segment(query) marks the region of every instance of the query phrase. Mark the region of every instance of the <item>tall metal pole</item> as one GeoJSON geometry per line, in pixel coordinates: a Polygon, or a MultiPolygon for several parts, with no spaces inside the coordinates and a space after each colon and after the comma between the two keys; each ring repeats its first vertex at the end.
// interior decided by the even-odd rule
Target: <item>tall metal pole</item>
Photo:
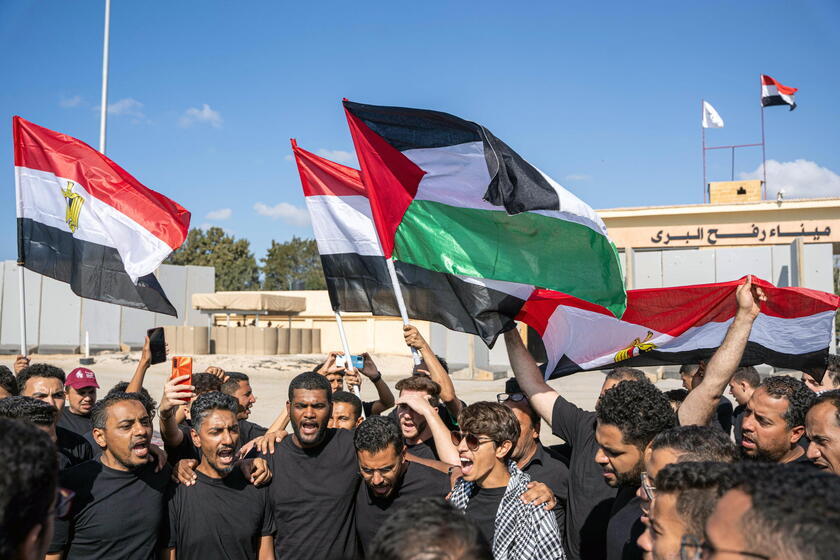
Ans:
{"type": "MultiPolygon", "coordinates": [[[[409,320],[403,296],[393,262],[392,258],[386,259],[386,263],[392,283],[392,285],[398,306],[399,311],[404,325],[409,325],[409,320]]],[[[412,347],[411,349],[412,355],[415,365],[419,365],[422,360],[420,354],[416,348],[412,347]]]]}
{"type": "Polygon", "coordinates": [[[105,15],[104,36],[103,55],[102,78],[100,121],[100,128],[99,151],[104,154],[106,153],[107,106],[108,92],[109,45],[110,11],[110,0],[105,0],[105,15]]]}
{"type": "Polygon", "coordinates": [[[705,127],[703,126],[704,106],[704,100],[701,99],[701,135],[702,155],[703,177],[703,193],[704,203],[708,202],[707,201],[707,191],[706,168],[706,160],[705,137],[705,127]]]}
{"type": "Polygon", "coordinates": [[[762,188],[763,199],[767,198],[766,158],[765,137],[764,111],[764,107],[761,106],[761,132],[762,160],[763,182],[763,190],[762,188]]]}

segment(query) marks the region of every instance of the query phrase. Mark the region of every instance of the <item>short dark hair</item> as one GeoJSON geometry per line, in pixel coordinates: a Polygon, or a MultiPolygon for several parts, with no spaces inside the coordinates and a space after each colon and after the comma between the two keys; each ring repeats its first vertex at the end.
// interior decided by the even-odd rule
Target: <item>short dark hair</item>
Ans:
{"type": "MultiPolygon", "coordinates": [[[[154,419],[157,411],[157,403],[145,387],[141,387],[140,391],[136,393],[130,393],[137,395],[139,399],[146,409],[152,419],[154,419]]],[[[117,394],[125,393],[127,388],[128,388],[129,382],[123,381],[117,383],[111,388],[106,396],[117,394]]]]}
{"type": "MultiPolygon", "coordinates": [[[[462,431],[478,435],[484,435],[492,439],[497,446],[501,446],[506,440],[515,445],[520,433],[519,423],[510,409],[500,403],[485,401],[479,401],[464,408],[459,415],[458,424],[462,431]]],[[[509,451],[513,452],[513,445],[509,451]]]]}
{"type": "Polygon", "coordinates": [[[784,375],[767,377],[759,387],[764,389],[771,397],[778,399],[785,398],[788,402],[787,410],[782,416],[788,428],[804,425],[806,412],[815,398],[814,393],[800,380],[784,375]]]}
{"type": "Polygon", "coordinates": [[[354,443],[356,451],[365,451],[371,453],[375,453],[383,450],[390,446],[398,453],[401,453],[405,446],[404,440],[399,425],[391,418],[387,416],[371,416],[363,421],[355,430],[354,437],[354,443]]]}
{"type": "Polygon", "coordinates": [[[401,379],[396,383],[395,388],[399,393],[404,390],[415,391],[420,391],[425,392],[430,395],[434,399],[438,399],[440,395],[440,385],[429,378],[422,375],[415,375],[401,379]]]}
{"type": "Polygon", "coordinates": [[[32,397],[18,395],[2,399],[0,399],[0,417],[23,420],[30,422],[38,426],[51,426],[55,424],[57,419],[58,411],[54,406],[50,404],[32,397]]]}
{"type": "Polygon", "coordinates": [[[332,402],[343,402],[351,405],[357,418],[362,415],[362,401],[355,394],[345,391],[337,391],[332,394],[332,402]]]}
{"type": "Polygon", "coordinates": [[[685,524],[687,533],[702,540],[705,524],[712,513],[717,501],[733,476],[732,464],[710,461],[686,462],[670,464],[662,468],[657,475],[654,483],[657,493],[677,493],[676,506],[677,513],[685,524]]]}
{"type": "Polygon", "coordinates": [[[239,410],[239,403],[235,398],[231,396],[218,391],[210,391],[197,396],[190,406],[190,417],[193,428],[198,431],[205,418],[214,410],[226,410],[232,412],[236,416],[239,410]]]}
{"type": "Polygon", "coordinates": [[[613,380],[649,382],[648,378],[641,370],[624,366],[613,368],[605,371],[606,375],[606,379],[613,380]]]}
{"type": "Polygon", "coordinates": [[[651,450],[667,448],[673,450],[679,457],[678,462],[688,462],[709,461],[729,463],[735,462],[739,456],[738,450],[728,437],[717,427],[689,425],[671,427],[659,433],[652,439],[650,444],[651,450]]]}
{"type": "Polygon", "coordinates": [[[666,396],[650,382],[622,381],[604,393],[596,405],[596,417],[599,424],[614,425],[620,430],[624,441],[643,449],[656,435],[676,424],[676,416],[666,396]]]}
{"type": "Polygon", "coordinates": [[[19,392],[22,393],[28,380],[33,377],[52,378],[59,379],[63,388],[66,381],[66,376],[63,370],[55,366],[44,363],[35,363],[24,368],[18,373],[17,380],[19,392]]]}
{"type": "Polygon", "coordinates": [[[692,376],[699,370],[700,366],[699,364],[684,364],[680,366],[679,372],[680,376],[692,376]]]}
{"type": "Polygon", "coordinates": [[[835,409],[835,419],[838,425],[840,425],[840,389],[831,390],[823,392],[815,397],[809,409],[819,404],[827,402],[832,404],[835,409]]]}
{"type": "Polygon", "coordinates": [[[192,374],[192,384],[194,387],[194,393],[197,395],[213,391],[221,391],[222,385],[222,380],[218,377],[212,374],[205,372],[201,372],[192,374]]]}
{"type": "Polygon", "coordinates": [[[288,398],[289,402],[293,401],[294,390],[323,390],[326,394],[326,401],[331,404],[333,396],[330,384],[326,377],[320,374],[313,372],[305,372],[296,376],[290,383],[288,391],[288,398]]]}
{"type": "MultiPolygon", "coordinates": [[[[447,360],[441,356],[436,354],[435,357],[437,359],[441,366],[448,375],[450,372],[447,360]]],[[[414,366],[414,370],[416,371],[418,366],[414,366]]],[[[424,362],[425,364],[425,359],[424,362]]]]}
{"type": "Polygon", "coordinates": [[[240,382],[249,382],[249,377],[244,373],[233,371],[226,371],[225,374],[228,378],[221,384],[221,391],[229,395],[233,394],[238,390],[240,382]]]}
{"type": "Polygon", "coordinates": [[[0,386],[13,396],[19,394],[19,389],[16,377],[8,367],[4,365],[0,365],[0,386]]]}
{"type": "Polygon", "coordinates": [[[431,560],[493,560],[490,546],[476,525],[450,504],[441,498],[422,498],[399,509],[384,522],[370,544],[368,560],[413,560],[421,558],[431,560]]]}
{"type": "Polygon", "coordinates": [[[674,402],[681,403],[685,400],[688,394],[687,390],[683,388],[679,388],[666,391],[664,393],[670,402],[674,402]]]}
{"type": "Polygon", "coordinates": [[[146,405],[143,400],[141,394],[137,393],[115,392],[113,390],[107,394],[105,398],[97,401],[92,408],[91,413],[92,428],[105,429],[108,415],[108,409],[112,406],[121,402],[128,401],[135,401],[141,404],[148,413],[146,405]]]}
{"type": "Polygon", "coordinates": [[[828,354],[826,361],[826,369],[824,375],[828,375],[832,383],[835,387],[840,387],[840,356],[833,354],[828,354]]]}
{"type": "Polygon", "coordinates": [[[745,382],[753,388],[758,387],[761,383],[761,378],[759,373],[754,366],[744,366],[736,369],[735,373],[733,375],[732,380],[738,382],[745,382]]]}
{"type": "Polygon", "coordinates": [[[50,508],[56,497],[58,469],[58,461],[56,448],[47,433],[22,421],[0,417],[0,465],[4,465],[0,471],[0,558],[13,558],[22,542],[35,525],[46,523],[50,508]]]}
{"type": "Polygon", "coordinates": [[[751,498],[751,508],[742,516],[740,529],[750,550],[773,557],[796,558],[807,560],[837,557],[836,531],[840,523],[840,476],[801,465],[746,462],[734,465],[735,475],[727,489],[739,489],[751,498]]]}

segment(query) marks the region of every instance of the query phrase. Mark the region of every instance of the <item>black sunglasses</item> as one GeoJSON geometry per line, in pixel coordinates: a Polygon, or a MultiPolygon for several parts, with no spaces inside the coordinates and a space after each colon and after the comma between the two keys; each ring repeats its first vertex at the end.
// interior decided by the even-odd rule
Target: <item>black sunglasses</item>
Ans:
{"type": "Polygon", "coordinates": [[[497,394],[497,403],[503,403],[508,400],[515,402],[519,402],[528,399],[524,393],[519,392],[517,393],[501,393],[497,394]]]}
{"type": "Polygon", "coordinates": [[[483,439],[476,435],[471,433],[465,432],[451,431],[451,438],[453,443],[456,447],[461,444],[462,439],[466,441],[467,448],[471,451],[477,451],[481,444],[494,441],[490,438],[485,438],[483,439]]]}

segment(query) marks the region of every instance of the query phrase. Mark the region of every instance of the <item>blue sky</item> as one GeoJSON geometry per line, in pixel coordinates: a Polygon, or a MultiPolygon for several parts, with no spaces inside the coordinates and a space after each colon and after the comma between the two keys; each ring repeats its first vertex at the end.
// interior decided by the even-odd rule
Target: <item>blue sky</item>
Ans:
{"type": "MultiPolygon", "coordinates": [[[[193,212],[193,226],[218,225],[250,241],[258,259],[271,241],[311,235],[288,142],[294,136],[302,146],[347,164],[355,159],[340,100],[437,109],[482,123],[524,156],[596,208],[701,203],[700,99],[708,99],[726,120],[725,128],[707,133],[709,144],[751,143],[760,141],[759,74],[766,73],[799,90],[795,112],[777,106],[766,111],[767,158],[780,163],[770,180],[785,186],[786,197],[840,195],[840,73],[836,72],[840,42],[840,5],[835,0],[800,2],[480,2],[257,2],[112,0],[108,155],[148,186],[174,199],[193,212]]],[[[4,77],[0,105],[7,130],[0,142],[0,205],[7,218],[0,221],[0,259],[15,259],[14,182],[10,123],[14,114],[97,145],[104,1],[19,0],[0,2],[0,66],[4,77]]],[[[760,164],[760,149],[737,153],[736,174],[754,172],[760,164]]],[[[729,178],[729,154],[710,156],[709,180],[729,178]]]]}

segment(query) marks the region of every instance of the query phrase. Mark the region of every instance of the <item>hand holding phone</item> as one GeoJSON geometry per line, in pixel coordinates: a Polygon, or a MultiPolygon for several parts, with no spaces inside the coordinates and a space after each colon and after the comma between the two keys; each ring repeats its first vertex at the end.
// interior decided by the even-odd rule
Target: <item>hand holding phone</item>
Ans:
{"type": "Polygon", "coordinates": [[[189,386],[192,385],[192,357],[176,356],[172,358],[172,371],[170,376],[170,380],[184,376],[188,376],[177,384],[189,386]]]}
{"type": "Polygon", "coordinates": [[[166,360],[166,346],[163,326],[147,330],[147,335],[149,339],[149,348],[151,355],[151,360],[150,362],[152,365],[165,362],[166,360]]]}

